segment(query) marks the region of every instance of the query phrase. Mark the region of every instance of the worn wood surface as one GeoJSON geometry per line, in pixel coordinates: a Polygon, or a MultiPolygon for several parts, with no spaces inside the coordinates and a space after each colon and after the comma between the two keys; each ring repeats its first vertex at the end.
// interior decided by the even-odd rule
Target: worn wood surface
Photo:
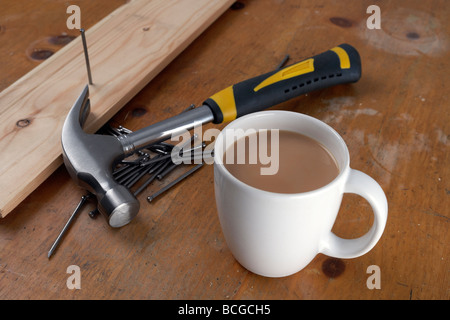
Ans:
{"type": "MultiPolygon", "coordinates": [[[[133,0],[123,5],[86,31],[87,44],[91,69],[95,79],[90,88],[91,114],[85,126],[86,131],[95,132],[119,110],[184,49],[206,28],[233,3],[229,0],[208,1],[204,0],[172,2],[161,0],[148,1],[144,0],[133,0]]],[[[2,119],[0,126],[0,163],[4,163],[0,170],[0,217],[4,217],[62,164],[61,149],[61,130],[66,116],[82,89],[87,83],[85,61],[80,35],[69,44],[0,93],[0,115],[2,119]],[[28,149],[26,158],[19,150],[28,149]]],[[[39,40],[34,46],[48,45],[58,41],[58,35],[39,40]]],[[[41,47],[35,47],[29,51],[30,57],[42,56],[42,52],[52,52],[41,47]]]]}
{"type": "MultiPolygon", "coordinates": [[[[309,114],[333,126],[343,137],[349,146],[352,167],[367,173],[379,182],[385,191],[389,202],[389,215],[385,233],[376,247],[364,256],[348,260],[335,260],[319,254],[304,270],[290,277],[275,279],[260,277],[245,270],[232,257],[221,232],[214,200],[212,167],[208,165],[153,203],[148,205],[145,198],[158,183],[140,196],[142,208],[138,217],[126,227],[113,231],[103,219],[92,220],[86,215],[93,205],[78,218],[53,258],[48,261],[46,253],[83,193],[70,179],[64,167],[60,168],[10,214],[0,221],[0,298],[25,299],[342,299],[449,299],[449,193],[450,118],[449,114],[450,8],[445,1],[375,1],[381,8],[381,30],[368,30],[366,8],[374,1],[350,1],[244,0],[226,12],[117,114],[111,121],[134,130],[178,113],[192,103],[199,104],[210,95],[231,84],[273,69],[287,53],[296,61],[344,42],[352,44],[359,50],[363,63],[363,77],[358,83],[315,92],[275,107],[309,114]],[[66,285],[69,265],[79,265],[81,273],[81,290],[69,290],[66,285]],[[368,289],[366,282],[370,275],[366,269],[373,264],[380,267],[381,289],[368,289]]],[[[2,1],[0,13],[0,86],[4,89],[39,63],[26,56],[34,41],[65,33],[65,5],[43,1],[28,1],[22,6],[15,5],[19,1],[2,1]]],[[[373,221],[369,205],[356,196],[346,195],[333,231],[344,237],[356,237],[367,231],[373,221]]],[[[85,24],[92,25],[119,5],[121,1],[79,1],[83,8],[93,6],[92,10],[82,10],[85,24]]]]}

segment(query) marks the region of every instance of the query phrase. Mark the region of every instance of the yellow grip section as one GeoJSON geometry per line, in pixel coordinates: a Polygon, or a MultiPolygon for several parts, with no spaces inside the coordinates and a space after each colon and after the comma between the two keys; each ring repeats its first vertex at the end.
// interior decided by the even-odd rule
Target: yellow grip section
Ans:
{"type": "Polygon", "coordinates": [[[340,65],[341,69],[349,69],[351,65],[350,64],[350,60],[348,55],[346,51],[340,47],[336,47],[331,49],[330,50],[334,52],[338,55],[340,61],[340,65]]]}
{"type": "Polygon", "coordinates": [[[311,58],[298,63],[289,67],[285,68],[269,77],[262,82],[257,86],[254,89],[255,92],[263,88],[280,81],[295,77],[301,75],[309,73],[314,71],[314,60],[315,59],[311,58]]]}
{"type": "Polygon", "coordinates": [[[223,122],[228,122],[233,120],[237,118],[237,113],[235,99],[233,89],[233,85],[226,88],[210,97],[210,99],[214,100],[217,104],[221,110],[223,115],[223,122]]]}

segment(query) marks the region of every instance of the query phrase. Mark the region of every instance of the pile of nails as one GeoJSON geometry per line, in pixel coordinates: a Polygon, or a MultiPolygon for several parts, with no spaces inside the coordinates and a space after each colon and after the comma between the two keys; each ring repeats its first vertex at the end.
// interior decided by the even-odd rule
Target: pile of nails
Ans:
{"type": "MultiPolygon", "coordinates": [[[[176,161],[187,159],[192,160],[200,155],[203,159],[203,150],[206,146],[204,142],[191,148],[191,144],[195,142],[198,136],[194,135],[190,140],[178,146],[164,142],[153,144],[148,146],[119,162],[114,169],[113,175],[117,182],[130,189],[141,182],[139,186],[133,193],[136,197],[140,193],[156,179],[161,180],[177,167],[189,161],[176,161]],[[180,158],[174,157],[174,155],[180,158]]],[[[81,200],[48,252],[47,257],[50,258],[55,251],[64,235],[83,206],[89,199],[96,198],[90,193],[82,196],[81,200]]],[[[203,161],[176,178],[154,193],[146,198],[150,202],[163,193],[196,171],[203,166],[203,161]]],[[[131,133],[131,131],[121,126],[115,128],[107,124],[97,133],[117,136],[131,133]]],[[[99,213],[98,208],[88,213],[91,218],[95,218],[99,213]]]]}
{"type": "MultiPolygon", "coordinates": [[[[180,160],[187,158],[192,159],[196,156],[203,153],[203,149],[207,146],[204,141],[196,145],[194,144],[198,137],[195,133],[190,140],[178,146],[165,142],[156,143],[148,146],[140,150],[128,157],[120,161],[113,170],[113,176],[117,182],[125,186],[137,196],[151,184],[155,179],[161,181],[178,167],[184,165],[185,161],[173,161],[173,154],[178,155],[180,160]]],[[[155,192],[147,197],[148,202],[150,202],[163,193],[202,167],[203,163],[196,165],[155,192]]],[[[116,128],[107,123],[98,133],[117,136],[131,133],[132,131],[122,126],[116,128]]],[[[98,208],[88,213],[93,219],[98,213],[98,208]]]]}

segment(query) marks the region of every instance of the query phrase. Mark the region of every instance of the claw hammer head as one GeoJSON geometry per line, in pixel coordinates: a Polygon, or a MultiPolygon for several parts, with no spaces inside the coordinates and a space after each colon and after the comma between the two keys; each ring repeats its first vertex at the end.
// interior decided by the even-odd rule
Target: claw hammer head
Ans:
{"type": "Polygon", "coordinates": [[[86,86],[68,114],[62,129],[62,138],[61,136],[64,163],[73,180],[82,187],[87,189],[97,197],[99,211],[105,216],[112,227],[120,227],[125,225],[131,221],[138,213],[140,206],[139,202],[133,194],[125,187],[116,182],[112,173],[114,163],[124,157],[123,147],[119,140],[112,136],[85,133],[83,127],[90,111],[89,88],[86,86]]]}

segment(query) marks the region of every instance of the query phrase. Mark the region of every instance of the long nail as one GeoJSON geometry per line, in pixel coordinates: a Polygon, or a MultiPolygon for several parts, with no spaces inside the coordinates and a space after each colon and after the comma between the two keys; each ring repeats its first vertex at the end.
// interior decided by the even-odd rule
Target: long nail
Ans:
{"type": "Polygon", "coordinates": [[[282,69],[289,59],[290,58],[289,54],[287,54],[276,68],[275,70],[279,70],[282,69]]]}
{"type": "Polygon", "coordinates": [[[168,162],[163,162],[159,169],[149,178],[134,192],[134,196],[136,196],[138,195],[157,177],[157,175],[161,173],[171,161],[166,161],[168,162]]]}
{"type": "Polygon", "coordinates": [[[156,198],[158,196],[168,190],[175,185],[196,171],[203,166],[203,163],[197,165],[176,179],[153,194],[147,197],[148,202],[150,202],[156,198]]]}
{"type": "Polygon", "coordinates": [[[125,187],[129,188],[129,189],[133,187],[143,176],[147,174],[151,174],[156,170],[157,170],[162,163],[156,163],[142,168],[142,170],[138,173],[134,175],[133,176],[132,178],[128,179],[126,183],[125,182],[125,187]]]}
{"type": "Polygon", "coordinates": [[[136,166],[130,165],[128,168],[122,171],[118,174],[114,174],[114,177],[116,181],[120,183],[125,179],[135,172],[140,169],[140,167],[135,165],[136,166]]]}
{"type": "Polygon", "coordinates": [[[53,244],[48,253],[48,258],[50,258],[60,243],[63,237],[74,220],[87,200],[91,197],[91,193],[87,195],[83,195],[79,203],[70,217],[63,228],[53,244]]]}
{"type": "Polygon", "coordinates": [[[157,174],[157,179],[160,180],[161,180],[168,174],[174,170],[177,166],[177,164],[170,162],[168,166],[165,169],[165,170],[158,175],[157,174]]]}
{"type": "Polygon", "coordinates": [[[89,59],[87,46],[85,34],[85,30],[84,29],[80,29],[82,40],[85,57],[86,64],[88,76],[89,84],[91,85],[93,84],[92,79],[90,64],[89,59]]]}

